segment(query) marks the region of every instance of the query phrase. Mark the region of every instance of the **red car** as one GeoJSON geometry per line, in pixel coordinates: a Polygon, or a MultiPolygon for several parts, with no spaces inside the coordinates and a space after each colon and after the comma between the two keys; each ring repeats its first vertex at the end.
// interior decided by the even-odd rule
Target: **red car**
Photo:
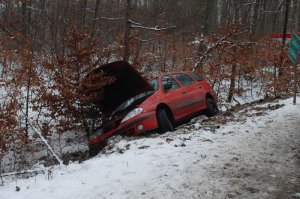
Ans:
{"type": "Polygon", "coordinates": [[[199,114],[202,110],[208,116],[215,116],[219,111],[217,104],[217,96],[210,84],[195,72],[181,72],[167,73],[159,76],[148,83],[133,67],[126,62],[120,61],[101,66],[95,72],[103,71],[107,75],[114,76],[116,81],[105,87],[104,95],[105,97],[102,102],[104,113],[110,115],[109,119],[96,129],[92,133],[89,138],[89,148],[90,156],[96,155],[102,146],[109,137],[115,135],[135,135],[140,134],[154,130],[160,130],[161,132],[174,131],[175,124],[181,121],[199,114]]]}

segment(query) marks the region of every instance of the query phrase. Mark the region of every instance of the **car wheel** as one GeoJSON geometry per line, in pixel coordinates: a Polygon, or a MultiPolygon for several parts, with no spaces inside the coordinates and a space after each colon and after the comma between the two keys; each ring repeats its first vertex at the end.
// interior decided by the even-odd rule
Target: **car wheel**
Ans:
{"type": "Polygon", "coordinates": [[[91,158],[97,155],[107,144],[107,143],[106,141],[102,141],[102,142],[95,145],[90,145],[89,148],[89,157],[91,157],[91,158]]]}
{"type": "Polygon", "coordinates": [[[211,117],[217,115],[219,113],[219,109],[215,102],[212,98],[208,98],[206,99],[207,109],[205,110],[205,114],[207,117],[211,117]]]}
{"type": "Polygon", "coordinates": [[[174,131],[174,128],[167,113],[165,109],[159,109],[157,112],[157,117],[159,129],[162,133],[163,132],[174,131]]]}
{"type": "Polygon", "coordinates": [[[100,151],[98,148],[99,147],[93,147],[95,148],[90,148],[89,151],[89,157],[91,158],[97,155],[100,151]]]}

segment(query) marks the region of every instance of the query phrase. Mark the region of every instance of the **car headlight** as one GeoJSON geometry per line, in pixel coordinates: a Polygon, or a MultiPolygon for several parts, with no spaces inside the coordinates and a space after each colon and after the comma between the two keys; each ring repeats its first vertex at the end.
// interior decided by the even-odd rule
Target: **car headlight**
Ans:
{"type": "Polygon", "coordinates": [[[103,134],[103,128],[98,128],[100,129],[97,129],[94,133],[90,135],[89,140],[93,140],[97,138],[99,136],[103,134]]]}
{"type": "Polygon", "coordinates": [[[121,122],[122,123],[130,119],[143,112],[143,109],[141,108],[136,108],[130,112],[125,116],[121,122]]]}

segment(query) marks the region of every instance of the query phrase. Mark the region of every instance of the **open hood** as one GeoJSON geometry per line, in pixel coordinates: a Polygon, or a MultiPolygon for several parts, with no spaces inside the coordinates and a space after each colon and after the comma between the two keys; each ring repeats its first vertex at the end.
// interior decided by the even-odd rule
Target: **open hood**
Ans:
{"type": "Polygon", "coordinates": [[[148,91],[153,91],[152,86],[128,63],[124,61],[119,61],[111,63],[99,67],[89,74],[104,72],[106,76],[112,76],[115,80],[110,84],[105,86],[104,91],[104,97],[101,102],[102,109],[104,114],[110,114],[120,105],[125,101],[141,93],[148,91]]]}

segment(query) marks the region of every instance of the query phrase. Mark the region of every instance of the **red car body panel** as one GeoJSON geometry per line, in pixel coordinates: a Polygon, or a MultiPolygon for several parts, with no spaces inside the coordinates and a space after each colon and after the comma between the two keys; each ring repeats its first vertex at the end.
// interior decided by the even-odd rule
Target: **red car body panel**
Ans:
{"type": "MultiPolygon", "coordinates": [[[[103,133],[95,138],[89,140],[89,147],[92,148],[102,143],[111,136],[120,134],[133,135],[141,134],[158,128],[158,123],[156,115],[156,111],[160,105],[167,106],[171,112],[173,117],[172,119],[176,122],[196,114],[207,108],[206,101],[207,96],[208,96],[214,99],[216,104],[218,100],[216,94],[209,84],[206,80],[198,81],[188,72],[178,72],[176,73],[171,73],[160,75],[158,78],[158,87],[157,91],[148,97],[142,102],[138,104],[135,108],[142,108],[143,110],[141,113],[123,122],[120,121],[126,116],[126,114],[116,117],[100,128],[102,129],[103,133]],[[173,78],[179,86],[179,88],[169,91],[164,91],[162,83],[162,77],[167,75],[173,78]],[[174,76],[177,74],[184,74],[191,78],[194,82],[193,84],[184,87],[181,82],[174,76]]],[[[148,87],[144,90],[150,90],[148,87]]]]}
{"type": "Polygon", "coordinates": [[[147,131],[153,130],[157,128],[157,121],[156,117],[155,112],[151,113],[143,113],[137,117],[129,119],[129,120],[123,123],[119,126],[101,135],[95,139],[91,140],[89,140],[89,145],[94,145],[100,143],[110,137],[114,135],[122,134],[131,135],[135,135],[143,133],[147,131]],[[138,125],[143,125],[145,129],[141,130],[137,129],[138,125]]]}

